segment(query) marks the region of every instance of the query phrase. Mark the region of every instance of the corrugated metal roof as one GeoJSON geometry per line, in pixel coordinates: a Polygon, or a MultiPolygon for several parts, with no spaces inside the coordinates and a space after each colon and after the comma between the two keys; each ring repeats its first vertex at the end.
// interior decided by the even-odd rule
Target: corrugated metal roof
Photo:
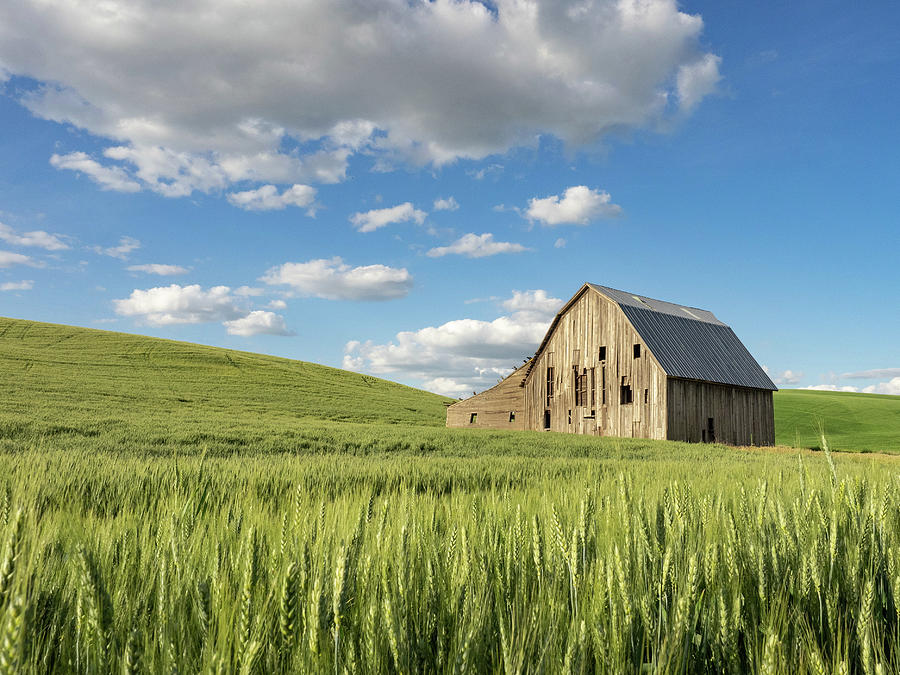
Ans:
{"type": "Polygon", "coordinates": [[[708,311],[657,300],[594,284],[587,285],[618,304],[668,376],[746,387],[773,390],[778,389],[731,329],[708,311]]]}

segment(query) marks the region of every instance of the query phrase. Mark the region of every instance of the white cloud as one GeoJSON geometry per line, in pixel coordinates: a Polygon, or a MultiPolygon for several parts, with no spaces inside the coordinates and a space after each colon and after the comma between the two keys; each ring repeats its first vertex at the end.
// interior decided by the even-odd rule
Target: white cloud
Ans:
{"type": "Polygon", "coordinates": [[[460,206],[453,196],[446,198],[440,198],[435,200],[433,204],[433,209],[436,211],[456,211],[460,206]]]}
{"type": "Polygon", "coordinates": [[[289,262],[271,269],[260,279],[270,285],[287,285],[299,294],[333,300],[379,301],[405,297],[413,286],[413,278],[405,268],[393,268],[379,264],[355,267],[345,264],[339,256],[329,259],[317,259],[303,263],[289,262]]]}
{"type": "Polygon", "coordinates": [[[430,257],[440,257],[452,254],[464,255],[470,258],[480,258],[505,253],[513,253],[527,251],[526,247],[516,243],[494,241],[492,232],[479,235],[470,232],[448,246],[431,248],[426,255],[430,257]]]}
{"type": "Polygon", "coordinates": [[[820,391],[843,392],[859,392],[858,388],[851,386],[840,386],[833,384],[820,384],[818,385],[812,385],[801,388],[803,389],[820,391]]]}
{"type": "Polygon", "coordinates": [[[487,321],[466,318],[450,321],[441,325],[397,333],[393,340],[382,345],[368,341],[351,341],[345,346],[344,368],[419,382],[427,388],[448,395],[455,396],[490,387],[533,354],[544,335],[554,314],[562,306],[563,300],[549,297],[543,290],[516,292],[502,304],[509,314],[487,321]]]}
{"type": "Polygon", "coordinates": [[[426,212],[416,209],[409,201],[393,207],[371,210],[367,212],[357,212],[350,217],[350,221],[356,226],[357,230],[364,233],[369,232],[393,223],[413,221],[421,225],[427,216],[426,212]]]}
{"type": "Polygon", "coordinates": [[[773,382],[777,385],[786,385],[797,384],[802,380],[804,375],[802,371],[794,371],[787,369],[780,373],[769,373],[768,368],[764,368],[765,372],[770,375],[773,382]]]}
{"type": "Polygon", "coordinates": [[[554,248],[563,248],[567,245],[567,240],[564,238],[557,238],[555,242],[554,243],[554,248]]]}
{"type": "Polygon", "coordinates": [[[297,334],[287,328],[283,317],[272,312],[259,310],[252,311],[246,316],[233,320],[225,321],[223,325],[227,328],[228,334],[243,336],[252,336],[261,334],[283,336],[291,336],[297,334]]]}
{"type": "Polygon", "coordinates": [[[69,249],[69,246],[60,239],[58,235],[51,234],[41,230],[26,232],[20,234],[7,225],[0,223],[0,238],[10,244],[18,246],[26,246],[37,247],[52,251],[69,249]]]}
{"type": "Polygon", "coordinates": [[[271,300],[268,304],[269,309],[279,309],[281,310],[287,308],[287,304],[284,300],[277,299],[271,300]]]}
{"type": "Polygon", "coordinates": [[[105,248],[99,246],[95,246],[91,249],[98,254],[116,258],[122,260],[126,260],[131,252],[141,247],[141,242],[131,237],[126,236],[119,239],[119,245],[105,248]]]}
{"type": "Polygon", "coordinates": [[[236,303],[236,299],[230,292],[230,288],[226,286],[218,286],[205,290],[199,285],[182,286],[173,284],[166,287],[157,287],[144,290],[134,289],[128,299],[118,299],[113,301],[116,313],[123,316],[138,317],[152,325],[191,324],[235,320],[247,314],[236,303]]]}
{"type": "Polygon", "coordinates": [[[25,255],[7,251],[0,250],[0,268],[6,268],[18,264],[34,266],[38,264],[30,257],[25,255]]]}
{"type": "Polygon", "coordinates": [[[705,54],[692,63],[684,64],[679,67],[676,79],[676,87],[680,107],[687,112],[692,111],[702,99],[714,92],[718,83],[722,79],[719,70],[721,58],[712,54],[705,54]]]}
{"type": "Polygon", "coordinates": [[[53,154],[50,159],[50,164],[57,169],[73,170],[85,174],[104,189],[122,192],[136,192],[141,190],[141,184],[133,179],[121,166],[104,166],[81,151],[69,153],[65,155],[53,154]]]}
{"type": "Polygon", "coordinates": [[[500,0],[490,4],[469,0],[423,2],[319,0],[297,3],[216,3],[161,3],[150,0],[109,0],[103,4],[25,0],[0,3],[0,61],[3,73],[31,77],[42,84],[20,99],[35,115],[74,126],[111,141],[104,165],[80,151],[56,156],[55,165],[85,173],[106,189],[135,191],[144,187],[171,196],[224,189],[241,179],[282,185],[343,180],[349,155],[363,152],[382,165],[397,159],[411,163],[440,165],[461,158],[482,159],[518,146],[534,146],[540,135],[552,135],[574,148],[592,145],[612,130],[653,127],[673,110],[668,102],[677,97],[682,110],[693,108],[718,80],[719,58],[701,49],[702,18],[679,11],[677,0],[500,0]]]}
{"type": "Polygon", "coordinates": [[[307,207],[307,213],[311,216],[315,214],[315,205],[316,189],[308,185],[296,184],[279,194],[276,186],[268,184],[253,190],[231,193],[227,197],[230,203],[245,210],[281,210],[288,206],[307,207]]]}
{"type": "Polygon", "coordinates": [[[0,283],[0,291],[15,291],[32,290],[34,283],[32,280],[24,280],[20,282],[8,282],[0,283]]]}
{"type": "Polygon", "coordinates": [[[261,296],[265,294],[265,289],[257,287],[244,286],[240,286],[234,290],[234,294],[238,296],[245,297],[257,297],[261,296]]]}
{"type": "Polygon", "coordinates": [[[182,266],[167,264],[157,264],[147,264],[133,265],[126,267],[127,271],[134,272],[138,272],[163,276],[171,276],[185,274],[190,270],[182,266]]]}
{"type": "Polygon", "coordinates": [[[590,189],[584,185],[569,187],[561,199],[557,194],[544,198],[531,198],[525,215],[531,220],[538,221],[545,225],[552,226],[564,224],[587,225],[596,218],[603,217],[613,217],[621,214],[621,207],[611,202],[611,197],[609,193],[598,189],[590,189]]]}
{"type": "Polygon", "coordinates": [[[839,377],[849,379],[865,379],[888,378],[893,378],[900,377],[900,368],[884,368],[880,369],[874,369],[844,373],[839,377]]]}
{"type": "Polygon", "coordinates": [[[870,393],[894,395],[900,395],[900,376],[896,376],[888,381],[879,383],[865,387],[861,391],[864,393],[870,393]]]}

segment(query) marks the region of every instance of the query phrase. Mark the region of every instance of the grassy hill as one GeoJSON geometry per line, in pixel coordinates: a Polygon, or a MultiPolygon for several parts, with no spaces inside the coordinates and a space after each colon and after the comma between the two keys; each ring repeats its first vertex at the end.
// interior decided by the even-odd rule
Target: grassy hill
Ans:
{"type": "Polygon", "coordinates": [[[0,370],[3,386],[0,414],[0,439],[27,436],[37,439],[64,436],[95,438],[98,443],[130,441],[145,447],[182,445],[230,447],[268,441],[279,435],[284,441],[308,419],[443,426],[445,419],[444,397],[376,378],[305,362],[148,337],[5,318],[0,318],[0,370]]]}
{"type": "Polygon", "coordinates": [[[800,447],[819,447],[821,443],[819,428],[823,426],[830,449],[864,451],[900,452],[900,400],[899,396],[787,389],[775,393],[776,441],[779,445],[788,445],[800,447]]]}

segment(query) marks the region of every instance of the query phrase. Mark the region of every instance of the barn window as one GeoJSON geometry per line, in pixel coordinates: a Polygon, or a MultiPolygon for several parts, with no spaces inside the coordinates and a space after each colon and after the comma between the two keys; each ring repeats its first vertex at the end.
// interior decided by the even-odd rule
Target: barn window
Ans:
{"type": "Polygon", "coordinates": [[[639,344],[634,344],[633,351],[633,355],[635,359],[640,358],[641,354],[641,345],[639,344]]]}
{"type": "Polygon", "coordinates": [[[474,412],[470,414],[470,424],[474,424],[477,423],[477,414],[478,413],[474,412]]]}
{"type": "Polygon", "coordinates": [[[604,406],[607,404],[606,383],[606,367],[605,365],[601,367],[601,402],[604,406]]]}
{"type": "Polygon", "coordinates": [[[572,423],[572,411],[570,408],[568,411],[568,424],[571,425],[572,423]]]}
{"type": "Polygon", "coordinates": [[[607,350],[606,346],[600,346],[599,349],[599,361],[605,361],[607,357],[607,350]]]}
{"type": "Polygon", "coordinates": [[[549,406],[554,395],[554,367],[547,367],[546,372],[546,405],[549,406]]]}
{"type": "Polygon", "coordinates": [[[587,369],[582,369],[579,375],[578,367],[574,365],[573,369],[574,373],[575,406],[586,406],[588,401],[588,383],[589,377],[587,369]]]}
{"type": "Polygon", "coordinates": [[[509,414],[509,422],[511,423],[515,421],[515,417],[516,415],[515,411],[511,411],[509,414]]]}
{"type": "Polygon", "coordinates": [[[630,385],[621,385],[620,392],[620,404],[629,404],[633,403],[633,393],[632,389],[630,385]]]}
{"type": "Polygon", "coordinates": [[[595,369],[591,368],[589,371],[589,403],[592,409],[595,405],[595,369]]]}
{"type": "Polygon", "coordinates": [[[644,403],[647,404],[649,403],[649,389],[645,387],[644,394],[644,403]]]}
{"type": "Polygon", "coordinates": [[[545,430],[549,430],[551,426],[551,415],[550,410],[545,410],[544,417],[544,428],[545,430]]]}

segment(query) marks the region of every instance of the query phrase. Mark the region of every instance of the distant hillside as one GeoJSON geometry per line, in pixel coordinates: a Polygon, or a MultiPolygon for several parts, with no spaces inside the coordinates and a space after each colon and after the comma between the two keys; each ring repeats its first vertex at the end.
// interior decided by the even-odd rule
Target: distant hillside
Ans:
{"type": "Polygon", "coordinates": [[[0,370],[3,386],[0,396],[0,439],[26,434],[33,437],[65,435],[106,437],[120,429],[129,439],[142,429],[149,444],[170,445],[180,439],[188,445],[202,445],[206,434],[215,445],[227,440],[231,429],[244,439],[249,429],[262,439],[267,433],[281,433],[303,419],[333,420],[442,426],[445,422],[445,398],[388,381],[319,365],[269,356],[134,335],[4,318],[0,318],[0,370]]]}
{"type": "Polygon", "coordinates": [[[896,396],[787,389],[775,393],[775,414],[776,442],[780,445],[807,447],[818,447],[822,444],[819,435],[819,423],[823,425],[829,448],[841,450],[900,452],[900,397],[896,396]]]}

